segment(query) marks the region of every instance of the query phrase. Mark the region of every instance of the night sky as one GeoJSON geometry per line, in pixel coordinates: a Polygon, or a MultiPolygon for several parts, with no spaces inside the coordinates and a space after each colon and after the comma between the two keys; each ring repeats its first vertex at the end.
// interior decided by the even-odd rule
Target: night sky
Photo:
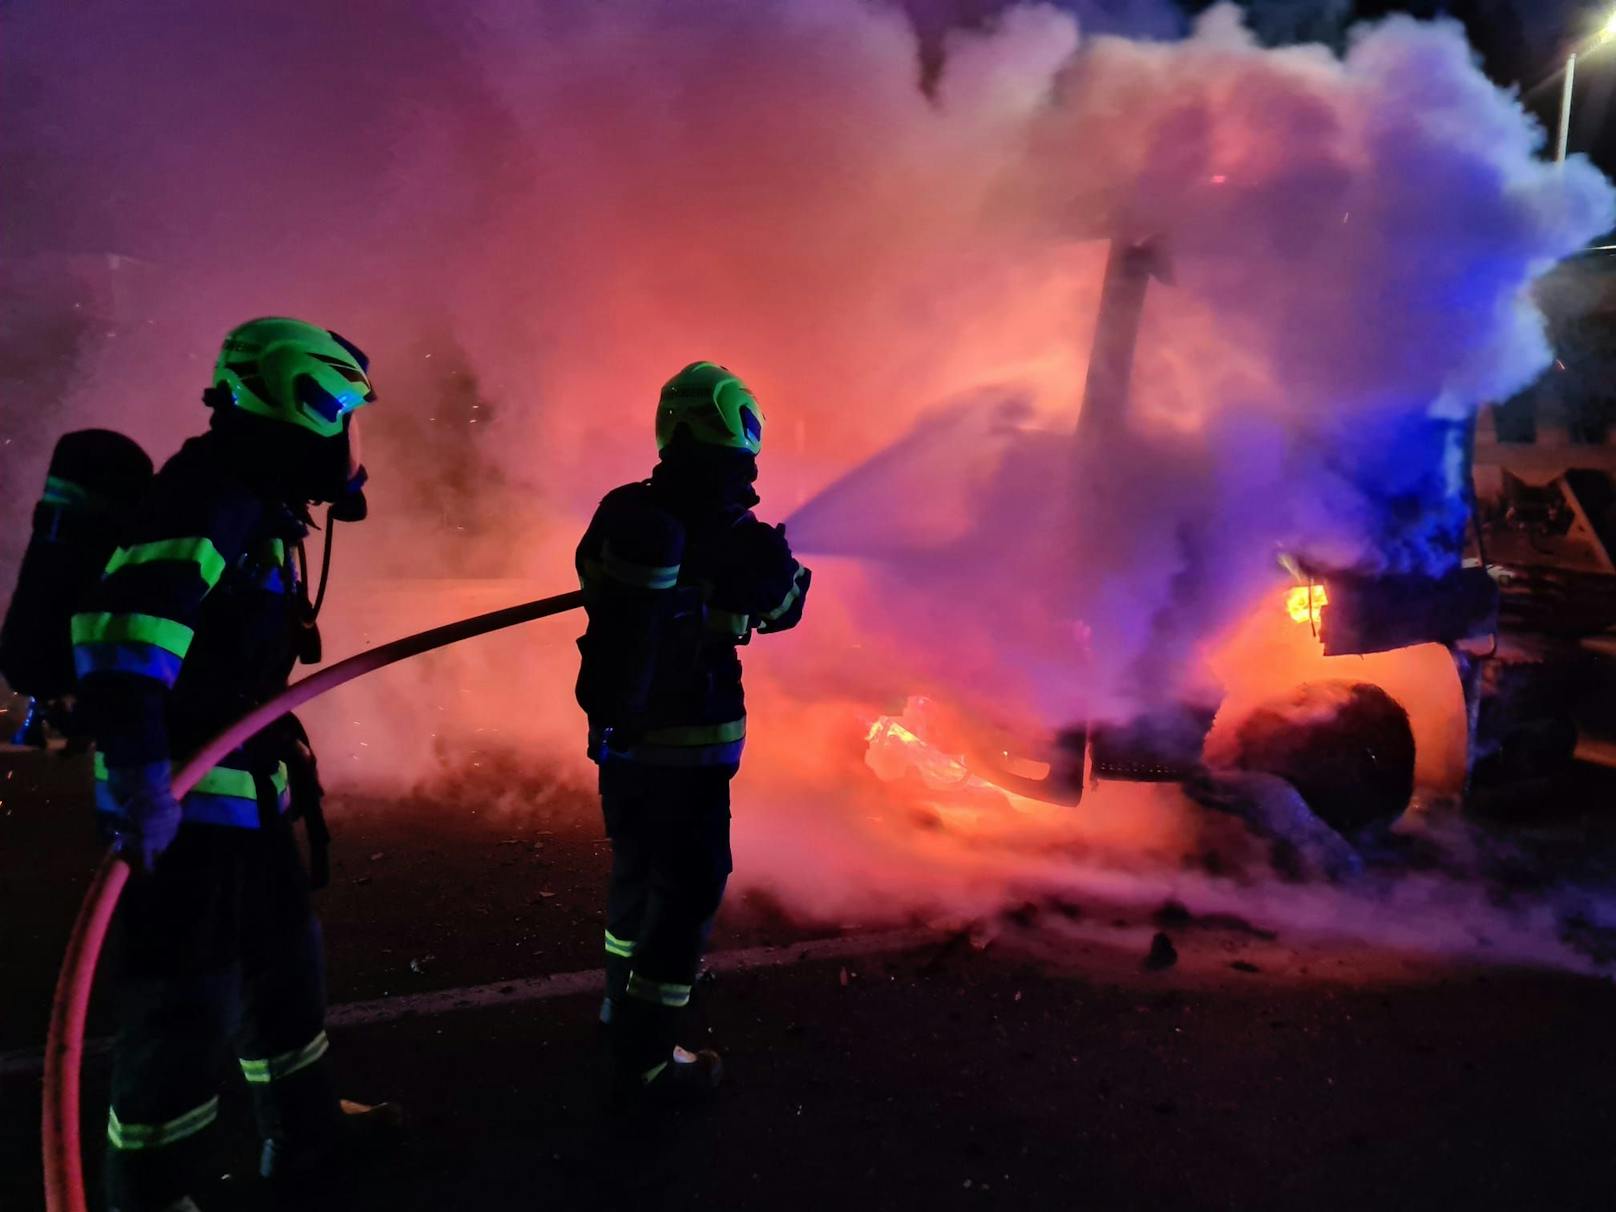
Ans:
{"type": "MultiPolygon", "coordinates": [[[[1289,40],[1298,35],[1337,41],[1348,23],[1402,12],[1427,18],[1445,14],[1462,21],[1490,76],[1505,87],[1517,87],[1552,134],[1558,123],[1561,69],[1568,51],[1595,32],[1616,8],[1616,0],[1413,0],[1401,3],[1384,0],[1243,0],[1259,28],[1273,40],[1289,40]]],[[[1616,94],[1616,46],[1615,42],[1580,55],[1575,88],[1570,150],[1588,153],[1608,174],[1616,175],[1616,124],[1607,119],[1616,94]]],[[[1195,3],[1194,10],[1208,7],[1210,3],[1195,3]]]]}

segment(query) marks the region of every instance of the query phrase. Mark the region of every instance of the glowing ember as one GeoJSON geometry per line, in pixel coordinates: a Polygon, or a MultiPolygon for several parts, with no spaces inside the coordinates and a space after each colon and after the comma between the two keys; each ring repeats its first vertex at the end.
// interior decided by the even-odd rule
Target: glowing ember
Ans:
{"type": "Polygon", "coordinates": [[[1023,817],[1047,818],[1064,810],[1058,806],[1013,792],[972,771],[964,757],[941,749],[932,734],[945,710],[924,696],[909,697],[901,715],[887,715],[875,718],[867,734],[866,764],[884,784],[893,784],[918,775],[918,783],[899,793],[897,801],[953,833],[998,828],[1008,809],[1023,817]]]}
{"type": "MultiPolygon", "coordinates": [[[[962,785],[971,775],[962,760],[933,748],[920,733],[900,722],[898,717],[882,716],[874,722],[867,736],[866,762],[884,781],[896,780],[906,770],[913,769],[931,788],[962,785]]],[[[914,707],[904,711],[914,725],[914,707]]]]}
{"type": "Polygon", "coordinates": [[[1292,620],[1298,623],[1310,623],[1317,628],[1321,618],[1321,608],[1328,604],[1325,586],[1317,584],[1293,587],[1287,594],[1286,608],[1292,620]]]}

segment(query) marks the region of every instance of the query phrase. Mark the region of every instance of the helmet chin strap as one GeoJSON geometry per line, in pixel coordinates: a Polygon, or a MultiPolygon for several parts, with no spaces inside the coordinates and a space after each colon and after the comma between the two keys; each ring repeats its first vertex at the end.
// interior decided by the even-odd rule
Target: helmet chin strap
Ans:
{"type": "MultiPolygon", "coordinates": [[[[336,522],[360,522],[368,515],[368,509],[362,489],[369,476],[362,465],[350,479],[341,496],[327,507],[325,520],[323,550],[319,583],[314,599],[307,612],[308,624],[312,625],[319,616],[326,594],[333,550],[336,522]]],[[[304,587],[308,584],[306,561],[303,546],[300,542],[298,549],[304,587]]]]}
{"type": "Polygon", "coordinates": [[[320,578],[315,597],[309,611],[309,620],[311,624],[318,618],[326,595],[334,542],[335,523],[338,519],[336,515],[336,505],[327,509],[320,578]]]}
{"type": "Polygon", "coordinates": [[[309,570],[305,544],[300,540],[296,547],[298,566],[298,591],[300,600],[299,623],[302,633],[302,640],[299,645],[299,659],[305,664],[317,664],[323,658],[322,645],[317,622],[326,595],[332,558],[335,524],[334,510],[327,509],[322,559],[318,586],[312,603],[309,596],[309,570]]]}

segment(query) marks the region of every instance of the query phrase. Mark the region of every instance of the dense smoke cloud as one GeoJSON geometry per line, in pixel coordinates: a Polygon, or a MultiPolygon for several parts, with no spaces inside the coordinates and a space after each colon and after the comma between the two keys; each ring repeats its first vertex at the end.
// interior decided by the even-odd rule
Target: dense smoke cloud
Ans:
{"type": "Polygon", "coordinates": [[[1071,383],[1023,389],[1034,418],[986,469],[987,436],[926,424],[877,469],[859,471],[798,517],[798,540],[857,553],[885,549],[893,575],[876,588],[889,609],[871,615],[904,622],[892,642],[940,650],[983,654],[953,663],[960,685],[1039,710],[1045,726],[1082,718],[1121,718],[1198,691],[1196,650],[1248,609],[1285,551],[1323,567],[1438,574],[1453,562],[1452,535],[1463,526],[1461,433],[1479,404],[1507,397],[1549,362],[1541,317],[1524,290],[1539,272],[1610,224],[1609,186],[1584,163],[1560,171],[1536,158],[1541,132],[1476,70],[1456,27],[1396,20],[1362,31],[1343,60],[1317,47],[1261,51],[1224,8],[1210,12],[1189,41],[1168,45],[1096,38],[1050,82],[1054,103],[1031,117],[1017,196],[1056,241],[1099,233],[1159,244],[1172,273],[1146,300],[1130,427],[1084,458],[1050,431],[1070,432],[1078,403],[1071,383]],[[920,536],[929,513],[970,521],[937,538],[920,536]],[[952,444],[969,448],[976,473],[957,475],[952,444]]]}
{"type": "MultiPolygon", "coordinates": [[[[873,841],[860,824],[886,801],[863,767],[862,738],[877,705],[927,686],[971,691],[1036,726],[1123,712],[1202,685],[1201,649],[1272,585],[1276,546],[1346,567],[1421,567],[1448,517],[1444,463],[1394,455],[1531,378],[1548,354],[1523,287],[1611,222],[1611,189],[1584,161],[1556,172],[1535,158],[1541,133],[1476,70],[1457,27],[1394,21],[1360,33],[1344,61],[1317,46],[1262,52],[1229,8],[1214,9],[1182,43],[1092,36],[1061,6],[980,6],[946,33],[941,8],[833,0],[437,5],[402,0],[103,3],[6,9],[0,85],[4,289],[5,482],[20,518],[54,434],[77,424],[114,424],[164,455],[204,421],[197,399],[222,332],[252,314],[295,313],[336,327],[372,353],[383,400],[365,417],[374,519],[340,536],[327,651],[338,652],[511,598],[568,588],[571,545],[598,495],[649,466],[655,388],[685,361],[713,356],[747,376],[769,411],[762,512],[779,518],[858,466],[856,496],[815,500],[795,532],[805,545],[862,557],[821,561],[809,627],[750,651],[756,718],[740,836],[742,870],[826,906],[885,871],[900,899],[1004,887],[1002,867],[873,841]],[[1131,430],[1084,476],[1070,448],[1108,238],[1160,238],[1174,275],[1147,300],[1131,430]]],[[[317,711],[327,770],[394,783],[465,768],[473,752],[508,749],[568,780],[588,777],[571,690],[574,627],[537,627],[375,678],[317,711]]],[[[1183,27],[1163,4],[1094,4],[1110,27],[1167,39],[1183,27]]]]}

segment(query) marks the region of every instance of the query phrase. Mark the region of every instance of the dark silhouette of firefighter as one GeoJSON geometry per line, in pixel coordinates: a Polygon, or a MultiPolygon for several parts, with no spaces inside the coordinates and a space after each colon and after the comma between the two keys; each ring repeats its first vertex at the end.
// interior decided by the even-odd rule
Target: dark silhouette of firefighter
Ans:
{"type": "Polygon", "coordinates": [[[800,621],[811,573],[793,558],[781,526],[768,526],[751,513],[765,416],[748,387],[725,367],[699,361],[678,372],[662,389],[655,425],[660,459],[649,480],[618,487],[602,500],[575,554],[588,615],[577,694],[590,722],[590,754],[598,764],[603,813],[613,850],[605,935],[607,991],[601,1014],[611,1030],[615,1093],[621,1098],[661,1100],[703,1093],[717,1086],[723,1069],[717,1053],[677,1047],[681,1010],[689,1002],[700,956],[730,872],[730,784],[741,760],[747,725],[738,648],[756,633],[783,631],[800,621]]]}
{"type": "Polygon", "coordinates": [[[325,839],[313,753],[297,721],[289,715],[225,758],[180,802],[171,793],[171,770],[225,725],[285,687],[297,659],[318,660],[318,639],[302,553],[312,503],[331,503],[326,526],[365,515],[355,409],[375,398],[364,353],[337,334],[297,320],[267,317],[241,325],[226,338],[204,401],[213,410],[209,431],[188,441],[157,474],[94,590],[70,622],[82,720],[96,741],[97,807],[137,871],[124,894],[115,928],[118,1019],[108,1131],[109,1205],[120,1212],[187,1208],[203,1177],[198,1169],[232,1047],[251,1095],[263,1144],[260,1173],[282,1187],[325,1173],[353,1146],[397,1126],[398,1109],[340,1103],[328,1068],[322,941],[290,823],[306,816],[318,884],[325,839]]]}

